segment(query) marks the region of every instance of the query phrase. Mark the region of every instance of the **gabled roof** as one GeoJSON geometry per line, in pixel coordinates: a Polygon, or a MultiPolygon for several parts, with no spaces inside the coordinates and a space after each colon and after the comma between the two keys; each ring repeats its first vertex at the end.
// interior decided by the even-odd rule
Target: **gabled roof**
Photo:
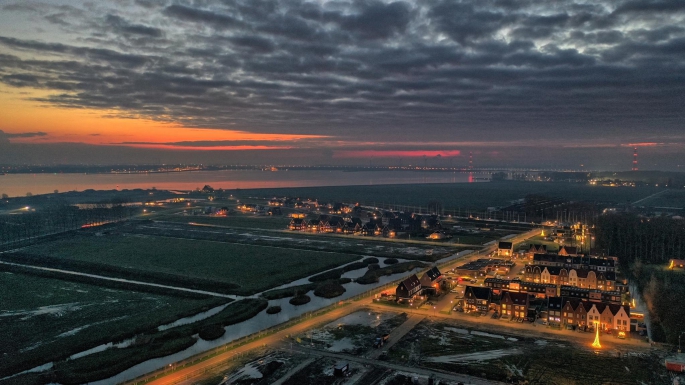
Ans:
{"type": "Polygon", "coordinates": [[[513,248],[513,244],[512,242],[508,242],[500,241],[498,244],[498,249],[511,249],[513,248]]]}
{"type": "Polygon", "coordinates": [[[434,281],[441,277],[441,273],[437,267],[433,267],[424,274],[427,275],[431,281],[434,281]]]}
{"type": "Polygon", "coordinates": [[[465,296],[472,292],[474,298],[481,300],[490,300],[492,292],[491,288],[486,287],[472,286],[467,286],[465,293],[465,296]]]}
{"type": "Polygon", "coordinates": [[[304,221],[304,219],[298,218],[293,218],[291,221],[292,224],[297,225],[302,224],[304,221]]]}
{"type": "Polygon", "coordinates": [[[420,281],[416,275],[417,274],[413,274],[413,275],[407,278],[400,283],[400,285],[404,285],[406,289],[410,291],[415,288],[421,286],[421,285],[420,281]]]}
{"type": "Polygon", "coordinates": [[[320,220],[316,219],[312,219],[307,222],[311,225],[318,225],[322,222],[320,220]]]}
{"type": "Polygon", "coordinates": [[[630,317],[630,308],[628,305],[608,304],[607,305],[612,313],[615,317],[619,312],[621,308],[623,308],[627,316],[630,317]]]}
{"type": "Polygon", "coordinates": [[[581,304],[583,302],[576,298],[563,298],[564,307],[568,306],[569,304],[573,311],[576,311],[581,304]]]}
{"type": "Polygon", "coordinates": [[[561,253],[563,249],[566,253],[570,255],[574,255],[577,254],[577,247],[573,246],[561,246],[559,253],[561,253]]]}
{"type": "Polygon", "coordinates": [[[528,295],[527,293],[515,292],[504,291],[502,295],[502,299],[503,301],[505,297],[508,297],[510,301],[511,302],[515,304],[526,304],[528,301],[528,295]]]}
{"type": "Polygon", "coordinates": [[[530,247],[529,251],[537,253],[546,253],[547,249],[547,246],[542,244],[531,244],[530,247]]]}

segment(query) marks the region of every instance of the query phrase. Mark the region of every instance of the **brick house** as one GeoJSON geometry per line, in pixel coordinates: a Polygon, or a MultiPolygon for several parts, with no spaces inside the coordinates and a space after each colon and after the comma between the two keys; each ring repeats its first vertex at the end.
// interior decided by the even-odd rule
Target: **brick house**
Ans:
{"type": "Polygon", "coordinates": [[[464,301],[466,306],[464,310],[475,311],[479,311],[484,312],[488,311],[491,302],[492,296],[492,289],[486,287],[472,286],[467,286],[465,290],[464,301]]]}
{"type": "Polygon", "coordinates": [[[502,293],[500,305],[500,313],[502,317],[518,319],[519,318],[526,318],[527,316],[529,304],[529,297],[528,293],[504,291],[502,293]]]}
{"type": "Polygon", "coordinates": [[[396,289],[396,297],[397,301],[407,301],[411,300],[415,296],[419,294],[421,290],[421,282],[415,274],[405,279],[399,283],[396,289]]]}

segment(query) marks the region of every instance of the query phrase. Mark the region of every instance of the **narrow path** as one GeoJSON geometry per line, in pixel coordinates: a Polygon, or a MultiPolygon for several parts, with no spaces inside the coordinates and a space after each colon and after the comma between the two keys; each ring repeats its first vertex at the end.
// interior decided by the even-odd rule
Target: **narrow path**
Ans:
{"type": "Polygon", "coordinates": [[[631,205],[635,205],[641,202],[656,196],[665,193],[666,191],[670,191],[668,189],[664,189],[664,190],[658,192],[641,199],[631,203],[633,204],[631,205]]]}
{"type": "Polygon", "coordinates": [[[298,372],[316,360],[313,357],[308,359],[301,363],[297,366],[292,369],[283,376],[273,383],[272,385],[281,385],[296,373],[298,372]]]}
{"type": "Polygon", "coordinates": [[[426,318],[424,315],[419,315],[411,314],[405,322],[396,328],[391,332],[389,337],[387,341],[382,348],[375,349],[370,352],[367,356],[368,358],[373,359],[377,359],[381,355],[383,351],[387,351],[409,332],[419,323],[426,318]]]}
{"type": "Polygon", "coordinates": [[[297,350],[317,356],[321,356],[325,357],[334,358],[341,361],[350,361],[373,366],[388,368],[400,372],[408,372],[418,374],[424,376],[435,376],[436,378],[450,381],[463,382],[464,384],[481,385],[504,384],[504,383],[492,380],[488,380],[463,374],[454,373],[450,373],[418,367],[410,367],[398,364],[390,363],[386,361],[379,361],[371,359],[343,354],[317,350],[303,347],[296,347],[297,350]]]}
{"type": "Polygon", "coordinates": [[[236,300],[244,297],[213,292],[185,288],[165,285],[117,278],[103,276],[72,271],[52,268],[29,265],[0,261],[0,264],[32,269],[54,272],[65,274],[81,276],[103,280],[110,281],[134,284],[139,285],[156,287],[200,294],[208,295],[217,297],[228,298],[236,300]]]}

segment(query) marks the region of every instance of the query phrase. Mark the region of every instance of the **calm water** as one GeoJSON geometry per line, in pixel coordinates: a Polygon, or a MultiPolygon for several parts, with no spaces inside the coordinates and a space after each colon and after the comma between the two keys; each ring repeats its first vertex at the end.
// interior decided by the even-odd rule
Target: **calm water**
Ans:
{"type": "Polygon", "coordinates": [[[22,196],[29,192],[35,195],[54,192],[79,191],[89,189],[102,190],[148,188],[179,190],[191,190],[208,184],[215,188],[234,189],[329,186],[433,183],[454,183],[469,182],[474,180],[468,173],[401,171],[382,171],[354,172],[314,170],[280,171],[251,171],[211,171],[141,174],[11,174],[0,176],[0,194],[5,193],[11,196],[22,196]]]}

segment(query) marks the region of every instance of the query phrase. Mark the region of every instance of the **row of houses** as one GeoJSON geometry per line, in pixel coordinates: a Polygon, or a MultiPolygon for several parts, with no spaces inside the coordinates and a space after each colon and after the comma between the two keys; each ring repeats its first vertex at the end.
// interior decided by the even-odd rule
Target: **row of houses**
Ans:
{"type": "Polygon", "coordinates": [[[630,330],[630,307],[619,303],[599,301],[584,300],[579,298],[562,296],[551,296],[547,298],[547,309],[545,313],[536,306],[531,306],[531,299],[535,298],[529,292],[501,290],[499,303],[493,303],[493,291],[490,287],[466,286],[464,298],[465,310],[470,311],[486,312],[492,309],[498,312],[503,319],[523,319],[534,320],[541,317],[552,326],[565,326],[582,327],[598,325],[602,329],[612,329],[626,331],[630,330]]]}
{"type": "Polygon", "coordinates": [[[352,218],[333,217],[329,218],[315,219],[295,218],[291,219],[287,229],[294,231],[303,231],[319,233],[333,233],[353,235],[394,237],[398,234],[395,229],[389,226],[370,222],[363,224],[360,218],[352,218]]]}
{"type": "Polygon", "coordinates": [[[522,281],[518,279],[485,278],[484,282],[484,286],[491,289],[496,296],[505,291],[516,292],[524,292],[535,298],[539,298],[544,299],[557,296],[576,298],[581,300],[598,301],[610,303],[621,304],[621,293],[617,291],[609,291],[598,289],[581,288],[573,286],[563,285],[559,286],[554,284],[522,281]]]}
{"type": "Polygon", "coordinates": [[[546,254],[538,253],[533,256],[532,260],[534,265],[564,267],[578,269],[586,269],[607,272],[616,272],[616,258],[610,258],[591,256],[579,256],[544,253],[546,254]]]}
{"type": "Polygon", "coordinates": [[[616,273],[611,271],[597,271],[584,268],[577,269],[570,267],[547,266],[541,265],[526,265],[524,271],[524,280],[530,282],[543,283],[557,285],[567,285],[581,288],[596,289],[611,291],[615,290],[616,285],[616,273]]]}

